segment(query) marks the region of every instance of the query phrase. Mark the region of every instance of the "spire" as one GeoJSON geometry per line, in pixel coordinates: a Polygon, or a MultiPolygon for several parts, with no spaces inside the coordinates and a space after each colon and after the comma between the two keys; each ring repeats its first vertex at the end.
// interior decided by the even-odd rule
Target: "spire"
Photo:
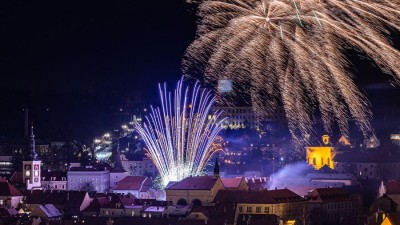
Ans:
{"type": "Polygon", "coordinates": [[[214,168],[214,178],[218,178],[219,176],[219,169],[218,158],[216,157],[214,168]]]}
{"type": "Polygon", "coordinates": [[[35,137],[33,131],[33,123],[32,121],[31,130],[29,144],[29,158],[32,160],[36,160],[37,158],[37,153],[35,151],[35,137]]]}

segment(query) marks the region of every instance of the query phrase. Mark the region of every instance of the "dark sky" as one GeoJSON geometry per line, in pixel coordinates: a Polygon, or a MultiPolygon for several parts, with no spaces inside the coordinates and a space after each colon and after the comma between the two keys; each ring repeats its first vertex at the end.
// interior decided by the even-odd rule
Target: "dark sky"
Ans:
{"type": "MultiPolygon", "coordinates": [[[[117,123],[122,117],[116,118],[115,114],[120,108],[125,106],[127,97],[144,105],[156,96],[156,84],[164,81],[175,83],[181,76],[180,65],[182,56],[186,48],[195,37],[196,19],[189,7],[183,0],[124,0],[82,0],[78,1],[68,0],[44,0],[38,1],[0,0],[0,117],[3,121],[0,125],[0,136],[20,136],[23,132],[23,108],[29,107],[31,119],[35,121],[39,136],[56,140],[82,139],[89,140],[95,135],[100,135],[117,123]]],[[[352,55],[358,85],[367,84],[372,91],[366,94],[372,95],[378,110],[389,101],[398,105],[398,101],[380,98],[381,91],[387,89],[388,85],[375,85],[384,82],[388,83],[388,77],[383,75],[366,60],[359,59],[358,55],[352,55]]],[[[399,40],[394,40],[398,47],[399,40]]]]}
{"type": "Polygon", "coordinates": [[[149,87],[164,79],[175,80],[180,77],[180,60],[188,44],[194,39],[195,23],[194,17],[189,13],[183,0],[136,1],[130,0],[105,1],[101,0],[91,1],[25,1],[5,0],[0,2],[0,71],[2,76],[1,85],[23,87],[31,86],[44,89],[51,88],[64,90],[86,88],[93,85],[97,88],[126,89],[149,87]]]}

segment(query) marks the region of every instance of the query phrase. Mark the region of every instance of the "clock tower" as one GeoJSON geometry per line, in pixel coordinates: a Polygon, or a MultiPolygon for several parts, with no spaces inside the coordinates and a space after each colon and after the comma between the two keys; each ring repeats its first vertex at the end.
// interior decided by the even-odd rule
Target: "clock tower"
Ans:
{"type": "Polygon", "coordinates": [[[31,127],[31,131],[29,143],[29,153],[23,162],[23,182],[25,183],[28,190],[35,189],[40,189],[41,187],[41,161],[38,159],[37,154],[35,151],[35,137],[33,131],[33,124],[31,127]]]}

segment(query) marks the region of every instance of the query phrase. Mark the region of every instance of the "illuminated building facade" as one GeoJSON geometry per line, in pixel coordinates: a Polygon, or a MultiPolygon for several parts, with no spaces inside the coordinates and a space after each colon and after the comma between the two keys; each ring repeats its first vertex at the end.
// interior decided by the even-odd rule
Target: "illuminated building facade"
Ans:
{"type": "Polygon", "coordinates": [[[25,183],[28,190],[35,189],[41,189],[41,161],[38,159],[37,154],[35,150],[35,137],[33,133],[33,125],[31,128],[30,142],[29,143],[30,153],[28,157],[23,162],[23,182],[25,183]]]}
{"type": "Polygon", "coordinates": [[[322,141],[319,145],[315,145],[306,147],[306,160],[309,165],[313,166],[317,170],[326,165],[330,167],[328,168],[334,169],[334,165],[333,160],[332,160],[335,155],[336,154],[335,149],[330,142],[330,138],[327,134],[322,136],[322,141]]]}
{"type": "MultiPolygon", "coordinates": [[[[257,118],[257,117],[252,107],[213,107],[214,111],[216,110],[223,111],[223,115],[221,118],[228,117],[222,125],[224,129],[234,129],[232,130],[249,128],[252,129],[259,129],[261,125],[266,124],[268,125],[270,122],[275,123],[281,125],[285,123],[285,113],[283,107],[278,107],[271,115],[261,119],[257,118]]],[[[209,115],[209,119],[211,119],[211,115],[209,115]]]]}

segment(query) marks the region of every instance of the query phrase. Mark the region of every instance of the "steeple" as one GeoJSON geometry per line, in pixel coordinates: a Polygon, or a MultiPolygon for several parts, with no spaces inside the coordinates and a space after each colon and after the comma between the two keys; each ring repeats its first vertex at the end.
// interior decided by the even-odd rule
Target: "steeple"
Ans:
{"type": "Polygon", "coordinates": [[[33,131],[33,124],[32,122],[31,129],[29,144],[29,158],[32,160],[37,160],[37,154],[35,150],[35,137],[33,131]]]}
{"type": "Polygon", "coordinates": [[[218,158],[216,157],[214,168],[214,178],[218,178],[219,176],[219,169],[218,158]]]}

